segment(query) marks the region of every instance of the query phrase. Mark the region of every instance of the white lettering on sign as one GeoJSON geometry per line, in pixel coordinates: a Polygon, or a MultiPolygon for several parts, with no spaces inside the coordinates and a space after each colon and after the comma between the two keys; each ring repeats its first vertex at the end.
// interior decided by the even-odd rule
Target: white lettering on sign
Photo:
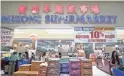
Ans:
{"type": "Polygon", "coordinates": [[[75,32],[76,36],[75,34],[75,43],[97,43],[112,42],[117,42],[116,36],[115,29],[114,27],[88,27],[90,28],[86,27],[88,28],[84,27],[79,27],[77,28],[76,26],[75,30],[76,28],[75,32]]]}

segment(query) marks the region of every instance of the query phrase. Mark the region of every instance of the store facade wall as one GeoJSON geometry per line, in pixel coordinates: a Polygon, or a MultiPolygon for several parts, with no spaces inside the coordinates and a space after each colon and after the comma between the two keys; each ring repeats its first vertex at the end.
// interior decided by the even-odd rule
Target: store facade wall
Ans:
{"type": "MultiPolygon", "coordinates": [[[[48,28],[53,29],[51,28],[58,29],[74,29],[74,27],[78,27],[79,26],[83,27],[98,26],[108,26],[123,27],[124,13],[123,15],[124,11],[123,12],[124,8],[124,2],[85,2],[81,1],[75,2],[71,1],[73,2],[67,1],[49,2],[40,1],[38,2],[18,2],[20,1],[16,2],[17,1],[13,2],[2,2],[1,9],[2,10],[1,13],[2,16],[13,16],[11,15],[21,16],[25,15],[28,16],[30,16],[28,15],[33,16],[34,14],[32,14],[31,10],[32,6],[36,5],[40,6],[39,14],[35,14],[36,15],[40,15],[41,17],[42,23],[38,23],[34,24],[33,23],[29,24],[28,22],[26,23],[2,23],[2,26],[5,27],[9,27],[15,29],[15,28],[28,29],[46,29],[48,28]],[[98,15],[104,15],[109,16],[107,15],[113,16],[117,16],[116,23],[106,24],[107,23],[99,24],[68,24],[60,23],[62,24],[50,23],[45,23],[45,16],[48,15],[56,15],[55,12],[55,6],[59,4],[61,4],[63,7],[64,14],[60,14],[63,16],[69,15],[67,13],[67,5],[72,4],[74,5],[76,10],[77,14],[73,14],[76,15],[82,15],[81,10],[80,12],[80,7],[83,3],[84,4],[88,6],[91,6],[95,4],[98,4],[100,12],[98,15]],[[18,9],[20,5],[28,6],[27,7],[27,9],[26,14],[20,14],[18,13],[18,9]],[[43,8],[44,4],[46,4],[50,5],[51,12],[50,12],[47,14],[43,13],[43,8]]],[[[89,9],[88,12],[84,15],[89,15],[93,16],[94,15],[89,9]]],[[[74,38],[72,37],[74,36],[66,36],[71,38],[70,39],[74,38]]]]}
{"type": "MultiPolygon", "coordinates": [[[[61,4],[65,7],[62,8],[64,8],[64,12],[63,16],[66,15],[67,15],[67,11],[66,8],[68,4],[74,4],[74,5],[76,9],[77,14],[79,15],[83,14],[80,11],[80,5],[85,4],[89,6],[96,4],[100,5],[99,6],[100,11],[99,15],[112,15],[110,16],[114,15],[117,16],[117,23],[115,24],[110,24],[118,27],[123,27],[124,13],[123,15],[124,11],[123,12],[124,8],[124,2],[79,2],[81,1],[77,2],[62,2],[64,1],[60,2],[61,1],[57,2],[44,2],[40,1],[42,2],[2,2],[1,9],[2,10],[1,13],[2,16],[15,15],[21,16],[18,13],[18,9],[20,5],[24,5],[28,7],[27,10],[26,16],[27,15],[32,15],[31,11],[31,7],[35,5],[39,5],[40,7],[39,15],[41,15],[42,19],[42,23],[40,24],[27,24],[29,23],[25,24],[21,23],[15,24],[11,23],[13,24],[6,24],[6,23],[4,24],[3,22],[2,26],[23,26],[21,27],[25,26],[26,27],[27,25],[27,28],[32,28],[30,27],[35,28],[33,27],[40,28],[38,27],[45,28],[50,28],[48,27],[53,28],[54,26],[54,28],[58,27],[56,28],[64,28],[62,27],[69,28],[73,28],[69,26],[71,25],[72,26],[85,26],[85,24],[62,24],[64,23],[60,24],[46,24],[45,21],[45,15],[46,15],[48,14],[43,13],[43,8],[44,4],[48,4],[52,7],[50,8],[51,10],[50,14],[49,12],[48,15],[52,14],[55,14],[55,5],[60,4],[61,4]]],[[[86,15],[93,15],[90,11],[89,9],[87,14],[86,12],[86,15]]],[[[108,25],[107,26],[109,25],[107,23],[106,25],[104,24],[96,24],[99,26],[103,25],[104,26],[108,25]]],[[[91,25],[95,26],[93,24],[86,24],[86,26],[89,25],[88,26],[90,25],[93,26],[91,25]]]]}

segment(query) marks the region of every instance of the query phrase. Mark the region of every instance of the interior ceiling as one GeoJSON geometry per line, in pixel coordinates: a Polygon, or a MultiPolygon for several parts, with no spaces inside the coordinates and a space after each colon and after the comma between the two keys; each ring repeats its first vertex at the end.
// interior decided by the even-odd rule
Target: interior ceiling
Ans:
{"type": "MultiPolygon", "coordinates": [[[[38,49],[42,50],[40,49],[45,50],[50,48],[54,48],[58,46],[59,45],[67,45],[69,43],[71,45],[73,41],[74,40],[61,40],[61,42],[58,41],[60,40],[39,40],[41,39],[37,40],[37,48],[38,46],[37,50],[38,49]]],[[[21,40],[19,39],[14,39],[18,42],[21,42],[25,44],[25,45],[29,45],[33,42],[30,40],[24,39],[26,40],[22,39],[21,40]]]]}
{"type": "MultiPolygon", "coordinates": [[[[2,26],[11,27],[9,28],[18,29],[73,29],[75,27],[91,27],[98,26],[98,27],[102,26],[106,27],[107,26],[113,26],[115,25],[96,25],[88,24],[90,25],[78,24],[49,24],[51,25],[47,24],[42,25],[36,24],[31,24],[33,25],[28,24],[24,25],[20,24],[13,25],[13,24],[6,25],[8,24],[2,24],[2,26]]],[[[117,29],[124,29],[124,26],[119,27],[121,26],[115,26],[117,29]]]]}

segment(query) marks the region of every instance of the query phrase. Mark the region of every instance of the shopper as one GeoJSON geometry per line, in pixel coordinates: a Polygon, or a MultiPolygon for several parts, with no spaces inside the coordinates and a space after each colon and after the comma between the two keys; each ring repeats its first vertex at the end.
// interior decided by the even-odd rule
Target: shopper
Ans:
{"type": "Polygon", "coordinates": [[[44,62],[45,62],[46,57],[44,56],[46,56],[46,52],[43,52],[41,57],[41,61],[44,62]]]}
{"type": "Polygon", "coordinates": [[[47,60],[52,57],[50,57],[51,55],[52,54],[48,51],[47,50],[45,57],[45,61],[49,61],[47,60]]]}
{"type": "Polygon", "coordinates": [[[22,60],[22,53],[19,53],[19,60],[22,60]]]}
{"type": "Polygon", "coordinates": [[[31,60],[35,60],[35,55],[36,54],[32,53],[31,60]]]}
{"type": "Polygon", "coordinates": [[[25,59],[29,60],[29,56],[28,52],[25,52],[25,59]]]}
{"type": "Polygon", "coordinates": [[[121,53],[119,48],[116,48],[116,50],[119,56],[121,56],[121,53]]]}
{"type": "Polygon", "coordinates": [[[59,53],[57,51],[55,54],[55,58],[59,58],[59,53]]]}
{"type": "Polygon", "coordinates": [[[117,51],[113,51],[112,53],[111,60],[111,66],[112,66],[111,70],[113,73],[113,68],[118,68],[120,64],[118,52],[117,54],[117,51]]]}
{"type": "Polygon", "coordinates": [[[19,58],[17,54],[17,52],[14,52],[10,57],[9,68],[9,72],[8,70],[9,75],[12,75],[15,70],[16,62],[18,59],[19,61],[19,58]]]}
{"type": "Polygon", "coordinates": [[[59,58],[63,57],[62,56],[61,52],[59,52],[59,58]]]}
{"type": "Polygon", "coordinates": [[[78,56],[81,57],[86,57],[85,52],[83,46],[84,45],[80,45],[80,49],[79,47],[77,51],[78,52],[78,56]]]}

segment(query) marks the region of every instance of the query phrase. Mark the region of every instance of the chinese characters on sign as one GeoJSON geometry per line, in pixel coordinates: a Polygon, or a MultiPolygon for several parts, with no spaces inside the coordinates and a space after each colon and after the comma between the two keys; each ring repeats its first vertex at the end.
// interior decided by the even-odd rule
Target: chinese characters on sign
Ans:
{"type": "Polygon", "coordinates": [[[91,6],[91,12],[95,14],[99,14],[100,13],[99,6],[98,5],[95,5],[91,6]]]}
{"type": "Polygon", "coordinates": [[[88,12],[88,6],[84,5],[83,5],[81,6],[80,7],[80,11],[84,14],[88,12]]]}
{"type": "Polygon", "coordinates": [[[34,5],[31,10],[32,13],[34,14],[38,14],[40,9],[41,8],[37,5],[34,5]]]}
{"type": "MultiPolygon", "coordinates": [[[[47,14],[49,13],[47,12],[53,12],[59,14],[64,14],[64,11],[66,11],[66,13],[71,14],[77,14],[77,10],[80,10],[82,14],[84,14],[88,12],[88,10],[92,11],[90,12],[94,14],[99,14],[100,12],[99,6],[97,5],[88,6],[85,4],[83,4],[79,7],[75,7],[77,6],[69,4],[66,6],[66,10],[63,5],[59,4],[55,5],[54,10],[51,10],[50,5],[46,4],[44,4],[43,9],[41,9],[39,5],[35,5],[31,7],[31,11],[34,15],[34,13],[38,14],[40,10],[44,10],[42,11],[47,14]]],[[[18,13],[21,14],[26,14],[27,13],[28,7],[24,5],[20,5],[18,9],[18,13]]]]}
{"type": "Polygon", "coordinates": [[[26,14],[27,12],[27,7],[23,5],[20,5],[18,9],[18,13],[21,14],[26,14]]]}
{"type": "Polygon", "coordinates": [[[49,11],[50,13],[50,6],[46,4],[45,4],[43,8],[43,12],[47,14],[49,11]]]}
{"type": "Polygon", "coordinates": [[[55,9],[55,13],[58,14],[63,14],[63,6],[61,5],[56,5],[55,9]]]}
{"type": "Polygon", "coordinates": [[[19,15],[13,15],[5,16],[1,16],[1,22],[4,23],[10,23],[15,24],[19,23],[28,24],[34,23],[32,24],[39,24],[43,23],[48,24],[116,24],[117,20],[117,16],[113,15],[102,15],[100,14],[100,10],[99,5],[96,4],[94,5],[89,6],[85,4],[79,5],[81,6],[76,6],[73,4],[69,4],[66,6],[61,5],[63,4],[55,4],[57,5],[50,7],[52,6],[48,4],[44,4],[44,5],[40,7],[40,5],[33,5],[32,7],[28,7],[25,5],[20,5],[18,9],[18,11],[19,15]],[[27,15],[27,11],[28,13],[29,11],[33,14],[31,15],[27,15]],[[88,12],[92,13],[91,15],[85,14],[88,12]],[[80,12],[77,11],[79,10],[80,12]]]}
{"type": "Polygon", "coordinates": [[[75,30],[75,34],[76,32],[75,37],[75,43],[97,43],[112,42],[116,42],[117,41],[116,38],[115,28],[113,27],[82,27],[84,28],[78,27],[80,28],[76,27],[75,30]]]}

